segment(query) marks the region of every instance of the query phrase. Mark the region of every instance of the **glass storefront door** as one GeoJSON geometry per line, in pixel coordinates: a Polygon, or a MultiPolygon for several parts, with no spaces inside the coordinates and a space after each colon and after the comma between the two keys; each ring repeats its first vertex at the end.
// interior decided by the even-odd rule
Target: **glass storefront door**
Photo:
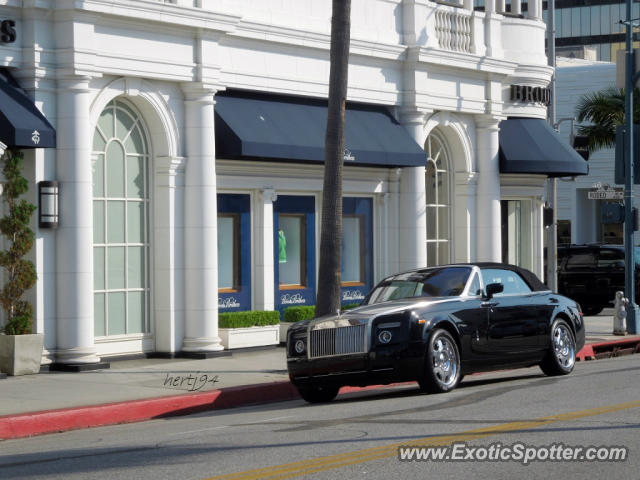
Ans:
{"type": "Polygon", "coordinates": [[[511,264],[523,267],[531,270],[533,261],[532,240],[532,200],[501,200],[502,249],[502,261],[511,264]]]}

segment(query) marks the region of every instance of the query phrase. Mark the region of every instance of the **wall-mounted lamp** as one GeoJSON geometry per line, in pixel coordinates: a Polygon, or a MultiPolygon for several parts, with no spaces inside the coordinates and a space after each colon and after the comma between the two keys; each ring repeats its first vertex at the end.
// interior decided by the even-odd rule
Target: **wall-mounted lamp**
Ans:
{"type": "Polygon", "coordinates": [[[42,181],[38,183],[39,211],[39,228],[57,228],[59,219],[58,208],[58,201],[59,183],[56,181],[42,181]]]}

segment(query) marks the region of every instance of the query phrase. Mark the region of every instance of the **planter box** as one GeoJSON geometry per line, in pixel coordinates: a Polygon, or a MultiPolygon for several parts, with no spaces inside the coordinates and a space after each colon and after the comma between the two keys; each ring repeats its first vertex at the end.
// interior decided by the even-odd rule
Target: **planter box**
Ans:
{"type": "Polygon", "coordinates": [[[219,328],[219,336],[225,349],[231,349],[273,345],[278,345],[280,340],[280,325],[271,325],[269,326],[260,326],[244,328],[219,328]]]}
{"type": "Polygon", "coordinates": [[[4,372],[10,375],[23,375],[39,373],[42,356],[44,338],[44,334],[30,334],[26,335],[0,335],[0,371],[4,372]]]}

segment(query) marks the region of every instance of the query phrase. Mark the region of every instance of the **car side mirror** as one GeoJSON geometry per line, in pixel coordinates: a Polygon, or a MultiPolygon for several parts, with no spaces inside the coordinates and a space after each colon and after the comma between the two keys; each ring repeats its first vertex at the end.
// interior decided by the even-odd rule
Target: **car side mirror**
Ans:
{"type": "Polygon", "coordinates": [[[501,283],[492,283],[487,285],[485,289],[486,293],[485,294],[485,299],[491,299],[495,294],[503,292],[505,286],[501,283]]]}

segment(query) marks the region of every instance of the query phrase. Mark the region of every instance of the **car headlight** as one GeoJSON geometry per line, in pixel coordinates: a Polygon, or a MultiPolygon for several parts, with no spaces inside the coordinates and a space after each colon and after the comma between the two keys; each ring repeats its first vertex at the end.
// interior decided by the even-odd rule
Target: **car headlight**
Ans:
{"type": "Polygon", "coordinates": [[[300,354],[304,353],[305,349],[305,342],[302,340],[296,340],[294,344],[294,349],[296,353],[300,354]]]}
{"type": "Polygon", "coordinates": [[[392,334],[389,330],[383,330],[379,332],[378,336],[378,340],[383,344],[388,344],[391,340],[393,335],[392,334]]]}

